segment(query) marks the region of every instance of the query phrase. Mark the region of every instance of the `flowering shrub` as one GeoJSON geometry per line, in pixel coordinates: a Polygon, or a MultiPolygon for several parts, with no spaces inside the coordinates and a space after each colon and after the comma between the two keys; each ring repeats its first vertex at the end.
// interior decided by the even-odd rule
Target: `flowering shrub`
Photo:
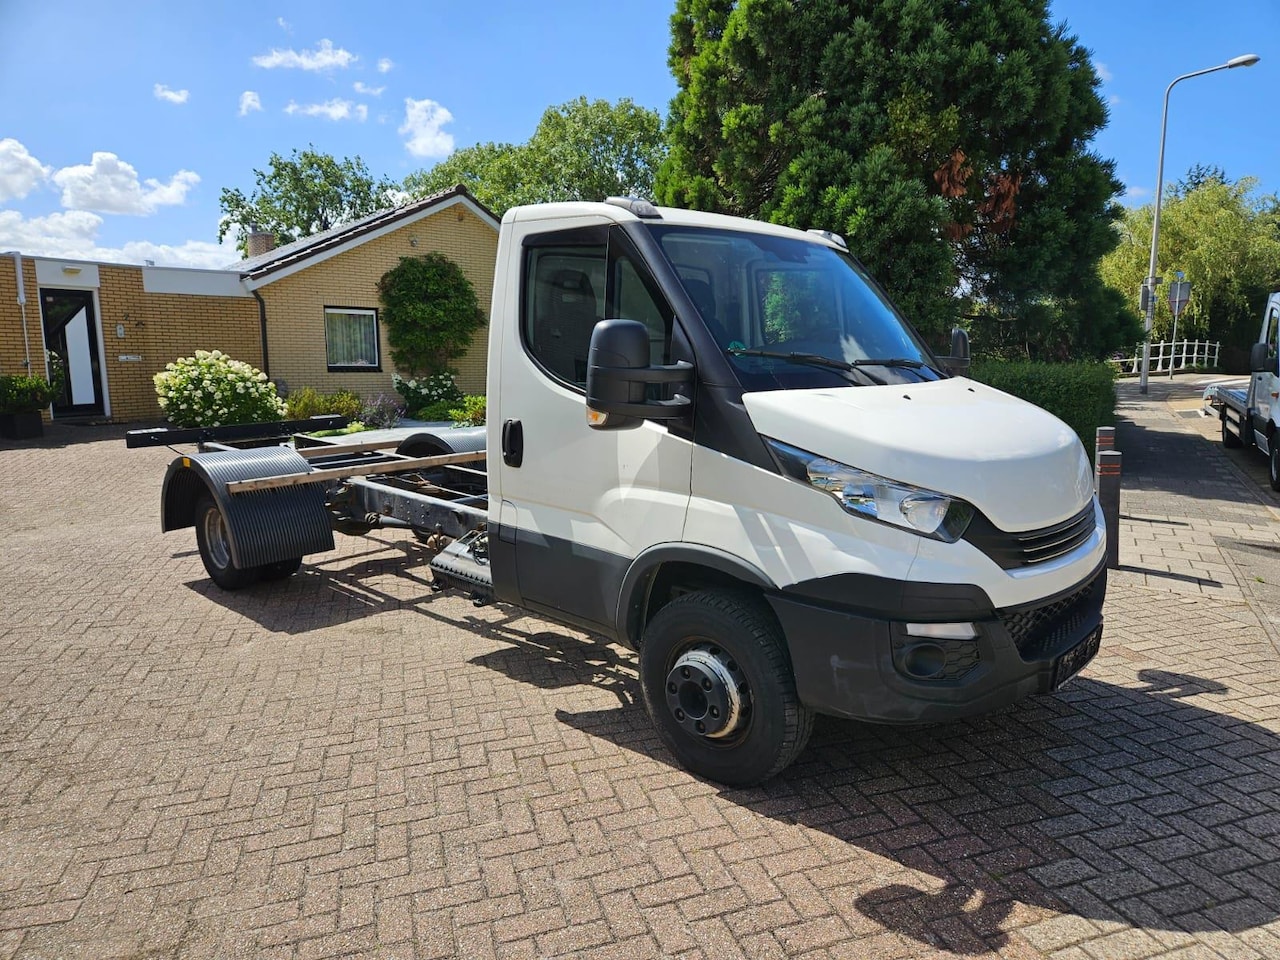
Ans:
{"type": "Polygon", "coordinates": [[[286,412],[285,402],[277,396],[275,385],[268,381],[266,375],[246,363],[232,359],[218,350],[196,352],[193,357],[182,358],[169,364],[153,378],[159,401],[170,422],[180,426],[212,426],[282,420],[286,412]]]}
{"type": "Polygon", "coordinates": [[[462,401],[463,395],[449,372],[443,372],[429,376],[407,380],[393,373],[393,383],[397,392],[404,398],[409,415],[416,419],[433,420],[446,419],[447,411],[462,401]]]}
{"type": "Polygon", "coordinates": [[[405,412],[405,405],[397,398],[380,393],[375,399],[366,403],[361,415],[362,422],[368,427],[372,429],[395,427],[405,412]]]}

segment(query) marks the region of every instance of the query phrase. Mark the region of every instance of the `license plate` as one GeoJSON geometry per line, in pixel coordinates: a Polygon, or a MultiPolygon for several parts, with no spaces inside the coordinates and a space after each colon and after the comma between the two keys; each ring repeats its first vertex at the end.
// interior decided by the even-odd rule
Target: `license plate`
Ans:
{"type": "Polygon", "coordinates": [[[1073,648],[1059,657],[1054,666],[1051,690],[1059,689],[1079,673],[1094,657],[1099,651],[1103,627],[1099,625],[1082,641],[1073,648]]]}

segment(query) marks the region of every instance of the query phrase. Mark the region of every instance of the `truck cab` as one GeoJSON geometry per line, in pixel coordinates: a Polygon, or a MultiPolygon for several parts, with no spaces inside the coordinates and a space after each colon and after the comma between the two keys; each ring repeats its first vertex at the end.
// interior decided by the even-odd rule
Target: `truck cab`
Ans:
{"type": "Polygon", "coordinates": [[[952,373],[931,352],[836,237],[735,218],[622,201],[515,207],[501,223],[489,357],[489,556],[496,598],[637,648],[645,702],[666,742],[687,766],[725,782],[754,782],[784,767],[803,744],[814,712],[884,722],[938,721],[989,710],[1060,686],[1097,652],[1105,584],[1103,524],[1086,455],[1073,431],[1039,408],[952,373]]]}
{"type": "Polygon", "coordinates": [[[1277,438],[1277,429],[1280,418],[1280,292],[1271,294],[1266,305],[1258,338],[1250,351],[1250,378],[1247,388],[1242,390],[1220,385],[1211,386],[1206,392],[1206,398],[1219,408],[1224,447],[1254,446],[1268,458],[1270,486],[1280,492],[1280,442],[1277,438]]]}

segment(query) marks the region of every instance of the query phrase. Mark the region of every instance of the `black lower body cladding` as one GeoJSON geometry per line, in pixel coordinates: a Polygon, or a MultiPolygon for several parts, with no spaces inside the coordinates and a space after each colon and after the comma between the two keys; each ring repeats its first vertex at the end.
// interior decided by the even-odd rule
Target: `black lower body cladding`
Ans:
{"type": "Polygon", "coordinates": [[[909,583],[847,574],[801,583],[767,596],[786,636],[801,701],[820,713],[886,723],[937,722],[990,712],[1036,694],[1051,692],[1085,666],[1096,652],[1101,633],[1107,571],[1102,567],[1067,592],[1014,608],[995,608],[984,591],[973,585],[909,583]],[[976,635],[970,639],[937,639],[909,636],[906,623],[974,623],[976,635]]]}

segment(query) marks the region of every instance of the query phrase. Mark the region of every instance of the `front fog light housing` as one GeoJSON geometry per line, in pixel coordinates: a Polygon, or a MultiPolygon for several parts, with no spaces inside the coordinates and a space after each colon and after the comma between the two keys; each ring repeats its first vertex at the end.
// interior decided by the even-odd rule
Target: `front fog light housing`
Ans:
{"type": "Polygon", "coordinates": [[[848,513],[886,523],[946,542],[954,542],[962,536],[974,514],[974,508],[965,501],[937,492],[888,479],[833,460],[828,459],[766,437],[766,443],[785,475],[797,481],[807,483],[833,497],[848,513]]]}

